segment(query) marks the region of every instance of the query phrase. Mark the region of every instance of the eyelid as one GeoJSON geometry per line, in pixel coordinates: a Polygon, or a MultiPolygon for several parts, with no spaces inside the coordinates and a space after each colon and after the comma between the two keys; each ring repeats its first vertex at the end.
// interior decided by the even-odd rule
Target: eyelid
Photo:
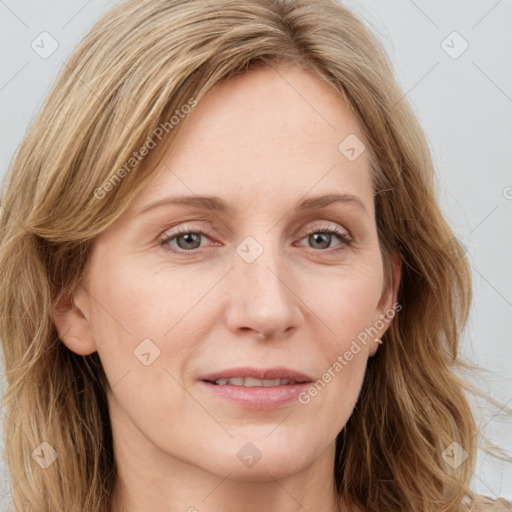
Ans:
{"type": "Polygon", "coordinates": [[[314,252],[324,253],[327,255],[338,254],[352,247],[355,241],[349,231],[344,228],[342,228],[338,225],[327,225],[323,225],[313,226],[306,231],[298,238],[301,242],[304,238],[316,233],[327,233],[338,238],[340,243],[334,247],[332,247],[322,250],[307,247],[314,252]]]}
{"type": "Polygon", "coordinates": [[[337,224],[332,225],[328,224],[322,224],[318,225],[313,225],[308,228],[304,230],[300,231],[300,233],[304,233],[303,237],[314,233],[321,232],[335,232],[341,235],[345,235],[348,238],[352,239],[350,232],[346,229],[337,224]]]}
{"type": "MultiPolygon", "coordinates": [[[[178,236],[182,234],[191,233],[198,233],[206,236],[211,239],[212,234],[214,229],[210,227],[206,227],[196,228],[187,224],[183,226],[181,225],[175,228],[173,228],[169,231],[165,231],[162,235],[158,237],[159,244],[163,246],[178,236]]],[[[177,252],[195,252],[193,251],[175,250],[177,252]]]]}
{"type": "MultiPolygon", "coordinates": [[[[300,231],[296,236],[302,233],[302,238],[311,234],[318,232],[334,232],[352,239],[350,232],[344,228],[340,229],[337,224],[333,227],[332,225],[322,224],[324,225],[315,225],[300,231]]],[[[185,226],[180,226],[170,232],[166,231],[160,238],[167,238],[190,232],[194,232],[207,235],[211,235],[214,230],[208,226],[205,228],[196,228],[185,224],[185,226]]]]}
{"type": "MultiPolygon", "coordinates": [[[[313,248],[308,248],[313,251],[328,254],[337,253],[345,250],[352,246],[355,241],[349,231],[337,224],[332,225],[323,223],[319,225],[313,225],[306,229],[300,231],[301,235],[295,235],[301,241],[306,237],[316,233],[328,233],[338,237],[340,243],[334,247],[327,248],[322,250],[313,248]]],[[[212,234],[215,229],[209,226],[202,228],[196,228],[186,223],[184,225],[180,225],[170,231],[164,232],[158,239],[159,245],[168,251],[178,254],[197,254],[200,248],[189,250],[182,249],[171,246],[170,242],[182,234],[193,233],[197,233],[206,237],[212,240],[212,234]]],[[[208,247],[202,247],[203,250],[208,250],[208,247]]]]}

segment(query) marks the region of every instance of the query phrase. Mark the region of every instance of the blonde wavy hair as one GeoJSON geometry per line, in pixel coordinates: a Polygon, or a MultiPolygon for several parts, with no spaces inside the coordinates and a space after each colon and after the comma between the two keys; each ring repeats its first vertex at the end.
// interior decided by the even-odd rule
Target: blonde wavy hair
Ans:
{"type": "MultiPolygon", "coordinates": [[[[433,166],[426,139],[394,76],[390,61],[370,31],[351,11],[332,0],[245,0],[130,0],[115,7],[97,22],[65,64],[37,118],[30,127],[11,164],[3,186],[0,219],[0,330],[7,376],[5,435],[15,509],[26,512],[108,512],[117,475],[106,394],[110,388],[97,353],[85,356],[73,353],[60,340],[51,316],[61,297],[72,297],[79,286],[93,241],[125,211],[156,170],[164,151],[155,151],[124,176],[102,200],[96,192],[146,143],[152,132],[192,98],[198,100],[219,82],[257,67],[289,64],[313,71],[331,84],[359,121],[374,157],[372,167],[377,230],[388,282],[392,277],[392,253],[398,250],[403,266],[397,300],[403,307],[384,336],[385,347],[370,359],[359,400],[346,426],[338,435],[334,476],[339,496],[370,511],[459,511],[461,499],[468,492],[476,455],[478,430],[465,392],[472,389],[456,369],[470,368],[458,355],[459,340],[467,320],[471,301],[471,268],[437,203],[433,166]],[[456,470],[444,462],[441,452],[455,440],[470,454],[456,470]],[[56,450],[59,458],[45,470],[30,455],[44,440],[56,450]]],[[[186,118],[166,135],[165,148],[187,122],[186,118]]]]}

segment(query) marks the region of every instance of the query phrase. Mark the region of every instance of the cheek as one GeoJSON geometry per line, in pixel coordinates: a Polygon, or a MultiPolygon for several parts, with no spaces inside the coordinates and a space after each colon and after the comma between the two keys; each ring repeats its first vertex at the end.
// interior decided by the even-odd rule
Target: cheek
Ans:
{"type": "MultiPolygon", "coordinates": [[[[207,275],[196,278],[189,272],[159,272],[127,259],[121,262],[113,255],[105,254],[102,260],[99,254],[96,261],[102,263],[96,267],[93,280],[89,280],[86,286],[90,293],[90,324],[101,361],[111,387],[117,386],[113,393],[130,406],[134,406],[133,399],[144,394],[144,399],[138,401],[137,407],[141,409],[142,414],[154,417],[162,408],[157,399],[163,396],[178,396],[179,388],[177,381],[182,381],[183,370],[206,334],[203,319],[212,318],[212,313],[206,314],[201,298],[209,288],[213,287],[217,277],[207,275]]],[[[174,407],[179,410],[180,404],[174,401],[174,407]]]]}
{"type": "MultiPolygon", "coordinates": [[[[324,329],[329,341],[325,346],[331,354],[331,358],[334,353],[339,354],[349,349],[352,340],[359,338],[364,340],[364,333],[371,327],[378,317],[377,307],[381,298],[382,286],[382,275],[369,268],[357,270],[349,269],[343,275],[333,276],[326,282],[321,293],[317,291],[309,297],[309,304],[328,329],[324,329]]],[[[373,342],[373,338],[368,335],[369,341],[373,342]]]]}
{"type": "Polygon", "coordinates": [[[335,436],[348,420],[359,395],[364,377],[370,349],[374,343],[371,328],[378,317],[376,311],[381,295],[382,275],[374,270],[380,263],[376,263],[356,270],[352,267],[341,275],[332,276],[322,289],[322,294],[317,290],[314,294],[310,294],[308,303],[322,321],[316,320],[319,331],[327,334],[318,338],[316,349],[321,356],[322,364],[318,378],[299,399],[302,405],[313,412],[318,421],[330,426],[331,435],[335,436]]]}
{"type": "Polygon", "coordinates": [[[116,265],[115,258],[106,256],[96,273],[94,281],[90,283],[92,314],[92,327],[95,328],[99,344],[111,344],[117,340],[125,349],[128,345],[133,348],[145,338],[153,339],[158,344],[169,336],[173,329],[185,315],[200,299],[205,287],[204,281],[196,283],[193,277],[174,272],[168,273],[158,273],[153,269],[145,268],[128,259],[116,265]]]}
{"type": "MultiPolygon", "coordinates": [[[[196,357],[204,358],[209,349],[218,358],[220,350],[211,344],[202,345],[203,341],[211,338],[214,327],[225,334],[227,327],[221,323],[226,309],[238,297],[229,292],[237,289],[228,279],[219,283],[223,270],[194,271],[192,265],[175,270],[144,267],[126,259],[121,263],[113,257],[102,261],[103,274],[96,274],[91,293],[91,321],[100,356],[113,392],[117,425],[135,425],[155,445],[184,459],[196,457],[202,463],[204,453],[212,451],[210,436],[216,440],[219,461],[223,460],[228,441],[214,418],[207,413],[181,383],[186,382],[187,370],[196,357]]],[[[305,354],[304,360],[311,364],[319,379],[310,394],[308,405],[295,404],[298,411],[277,430],[277,436],[266,440],[267,428],[260,443],[269,443],[270,449],[281,455],[282,446],[304,446],[303,451],[320,452],[333,440],[349,418],[359,394],[368,356],[368,346],[353,347],[353,342],[364,329],[372,324],[380,295],[381,277],[374,269],[379,266],[359,264],[346,265],[334,272],[332,268],[314,272],[299,271],[290,278],[296,298],[293,306],[301,310],[302,332],[298,333],[294,349],[305,354]],[[312,443],[312,432],[320,432],[312,443]]],[[[247,426],[244,421],[242,434],[260,433],[256,427],[247,426]]],[[[235,420],[229,416],[222,421],[227,425],[235,420]]]]}
{"type": "MultiPolygon", "coordinates": [[[[114,409],[121,418],[128,417],[133,424],[142,426],[155,425],[147,430],[157,430],[160,425],[168,425],[170,417],[185,417],[190,404],[179,383],[182,379],[181,371],[190,355],[195,335],[185,330],[193,324],[183,317],[187,310],[189,301],[184,294],[175,292],[186,287],[176,286],[172,279],[163,280],[151,273],[137,272],[125,265],[115,265],[105,259],[103,267],[109,269],[108,273],[96,274],[91,287],[91,326],[101,361],[111,389],[114,409]]],[[[121,419],[122,426],[127,424],[121,419]]]]}
{"type": "MultiPolygon", "coordinates": [[[[223,315],[223,309],[226,305],[222,291],[229,283],[218,283],[219,272],[194,272],[191,266],[175,270],[148,268],[135,264],[128,257],[124,260],[106,254],[101,260],[101,268],[91,285],[92,325],[100,356],[110,381],[116,382],[128,371],[140,371],[145,363],[165,361],[168,368],[179,375],[183,372],[187,362],[200,347],[200,342],[223,315]]],[[[365,262],[361,259],[358,264],[342,266],[335,272],[304,272],[294,280],[295,293],[301,300],[295,305],[303,310],[306,331],[318,339],[316,347],[311,346],[322,361],[321,367],[329,368],[337,359],[351,348],[351,343],[371,325],[375,318],[375,309],[380,297],[381,275],[375,271],[380,262],[365,262]]],[[[366,363],[368,347],[361,344],[361,354],[346,368],[345,375],[366,363]]],[[[368,336],[368,345],[374,341],[368,336]]]]}

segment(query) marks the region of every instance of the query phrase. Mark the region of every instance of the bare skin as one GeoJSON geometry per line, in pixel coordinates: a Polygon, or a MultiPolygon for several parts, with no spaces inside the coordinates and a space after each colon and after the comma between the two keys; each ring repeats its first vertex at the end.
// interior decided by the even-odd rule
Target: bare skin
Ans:
{"type": "MultiPolygon", "coordinates": [[[[95,241],[82,288],[74,299],[74,305],[54,318],[63,343],[79,354],[99,353],[112,389],[109,400],[119,481],[115,491],[113,512],[222,512],[296,512],[300,510],[335,511],[333,472],[336,436],[347,422],[359,395],[367,361],[380,346],[371,339],[338,372],[331,370],[339,356],[349,351],[354,339],[393,306],[395,290],[385,289],[381,255],[378,243],[370,169],[365,151],[352,162],[337,147],[351,133],[367,144],[358,123],[335,91],[318,76],[295,67],[252,71],[215,87],[198,103],[161,168],[127,211],[95,241]],[[218,387],[201,381],[206,374],[236,367],[268,368],[287,367],[318,381],[331,368],[330,382],[305,404],[298,400],[265,409],[253,408],[218,395],[218,387]],[[225,212],[199,206],[166,204],[138,214],[145,206],[166,196],[219,196],[233,211],[225,212]],[[293,209],[304,200],[331,194],[352,194],[359,199],[314,206],[304,210],[293,209]],[[162,242],[164,235],[173,235],[179,227],[189,232],[162,242]],[[261,250],[261,254],[250,263],[243,257],[261,250]],[[144,339],[151,340],[134,356],[144,339]]],[[[395,259],[395,279],[400,280],[399,262],[395,259]]],[[[374,336],[381,338],[389,323],[374,336]]]]}

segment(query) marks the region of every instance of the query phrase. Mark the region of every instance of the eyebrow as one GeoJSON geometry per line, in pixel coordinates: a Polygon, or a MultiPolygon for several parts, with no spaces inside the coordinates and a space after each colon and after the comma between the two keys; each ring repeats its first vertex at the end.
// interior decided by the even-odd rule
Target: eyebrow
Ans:
{"type": "MultiPolygon", "coordinates": [[[[208,210],[225,213],[234,213],[233,207],[225,202],[222,198],[215,196],[200,196],[194,195],[192,196],[172,196],[163,198],[150,203],[142,208],[137,215],[140,215],[159,206],[172,204],[183,205],[208,210]]],[[[337,202],[353,204],[358,206],[367,214],[369,214],[363,202],[356,195],[344,193],[345,194],[331,194],[310,198],[303,201],[293,208],[294,211],[302,211],[324,207],[337,202]]]]}

